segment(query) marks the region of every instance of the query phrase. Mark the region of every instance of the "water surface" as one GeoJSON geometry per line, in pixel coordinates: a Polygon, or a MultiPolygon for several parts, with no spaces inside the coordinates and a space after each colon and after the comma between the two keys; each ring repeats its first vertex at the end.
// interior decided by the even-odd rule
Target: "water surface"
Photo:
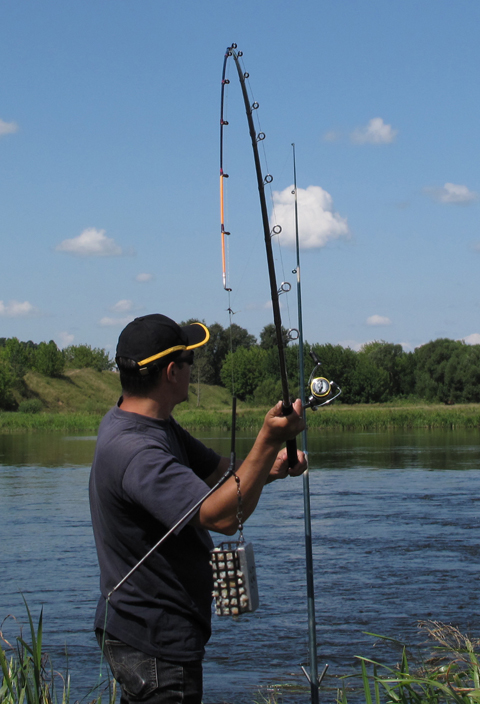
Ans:
{"type": "MultiPolygon", "coordinates": [[[[355,655],[395,659],[395,653],[381,649],[365,630],[412,642],[418,641],[416,621],[429,618],[453,624],[479,637],[477,581],[479,549],[480,449],[478,431],[414,431],[410,432],[309,434],[310,474],[319,664],[329,663],[328,691],[323,700],[334,701],[335,677],[355,668],[355,655]]],[[[0,587],[0,621],[10,613],[25,623],[22,592],[36,617],[43,604],[45,621],[45,645],[57,667],[63,666],[63,652],[67,646],[75,698],[85,697],[98,678],[100,659],[91,629],[98,592],[98,570],[88,511],[88,475],[95,442],[94,436],[31,435],[0,436],[0,529],[3,572],[0,587]]],[[[236,621],[215,617],[205,665],[205,704],[254,701],[258,687],[285,682],[298,685],[301,689],[284,695],[284,704],[309,701],[300,664],[308,661],[304,566],[303,481],[290,479],[267,486],[258,509],[246,524],[245,537],[254,544],[261,599],[259,610],[236,621]]],[[[203,433],[203,441],[228,456],[230,440],[203,433]]],[[[245,455],[253,439],[245,434],[238,438],[238,456],[245,455]]],[[[7,636],[14,637],[16,625],[9,618],[2,628],[7,636]]],[[[223,538],[214,534],[215,543],[223,538]]]]}

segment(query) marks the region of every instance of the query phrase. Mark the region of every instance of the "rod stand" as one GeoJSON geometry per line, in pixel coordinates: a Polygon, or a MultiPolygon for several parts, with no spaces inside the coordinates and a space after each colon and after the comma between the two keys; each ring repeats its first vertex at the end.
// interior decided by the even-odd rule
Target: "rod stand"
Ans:
{"type": "MultiPolygon", "coordinates": [[[[329,665],[327,662],[324,667],[321,674],[318,676],[317,681],[317,686],[321,686],[320,685],[328,669],[329,665]]],[[[307,671],[306,668],[302,665],[300,666],[308,681],[312,686],[312,680],[310,675],[307,671]]]]}

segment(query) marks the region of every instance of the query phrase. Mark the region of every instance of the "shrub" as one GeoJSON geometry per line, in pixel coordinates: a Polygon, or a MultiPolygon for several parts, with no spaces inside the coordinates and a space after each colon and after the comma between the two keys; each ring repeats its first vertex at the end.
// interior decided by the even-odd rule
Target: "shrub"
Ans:
{"type": "Polygon", "coordinates": [[[111,359],[105,350],[98,348],[93,348],[89,345],[84,344],[80,345],[72,345],[63,349],[63,356],[68,367],[73,369],[92,368],[98,371],[111,371],[115,366],[115,362],[111,359]]]}
{"type": "Polygon", "coordinates": [[[32,399],[28,399],[24,400],[19,404],[18,411],[24,413],[28,413],[33,414],[38,413],[42,410],[43,406],[42,402],[38,399],[34,398],[32,399]]]}
{"type": "Polygon", "coordinates": [[[274,406],[279,400],[283,398],[283,393],[281,380],[277,380],[268,378],[260,383],[255,390],[253,398],[255,403],[261,406],[274,406]]]}
{"type": "Polygon", "coordinates": [[[35,351],[35,362],[34,369],[45,376],[52,377],[60,376],[64,370],[65,362],[63,354],[57,347],[54,341],[52,340],[47,343],[43,342],[40,343],[35,351]]]}
{"type": "Polygon", "coordinates": [[[6,410],[10,410],[15,407],[16,403],[12,391],[16,385],[18,380],[12,367],[9,362],[0,355],[0,408],[6,410]]]}

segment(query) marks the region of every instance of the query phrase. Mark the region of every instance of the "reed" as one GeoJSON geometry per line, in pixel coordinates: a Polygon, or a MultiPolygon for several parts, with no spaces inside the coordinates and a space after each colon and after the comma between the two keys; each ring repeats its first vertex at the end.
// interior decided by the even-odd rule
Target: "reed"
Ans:
{"type": "Polygon", "coordinates": [[[90,413],[34,413],[36,414],[17,412],[0,412],[0,433],[5,434],[11,433],[34,432],[45,432],[58,431],[62,432],[97,431],[102,417],[101,415],[90,413]]]}
{"type": "Polygon", "coordinates": [[[436,428],[446,429],[467,428],[480,428],[480,404],[466,404],[457,406],[431,405],[394,406],[388,405],[357,405],[353,406],[341,405],[323,408],[315,412],[308,412],[307,419],[309,428],[337,428],[347,430],[385,430],[395,428],[423,428],[427,429],[436,428]]]}
{"type": "MultiPolygon", "coordinates": [[[[360,703],[371,704],[474,704],[480,701],[480,663],[479,658],[480,640],[471,638],[461,633],[456,627],[436,621],[419,622],[422,633],[427,635],[427,648],[424,640],[417,656],[412,655],[413,650],[393,639],[371,634],[375,639],[399,646],[400,652],[399,662],[394,666],[361,656],[356,656],[361,668],[356,674],[339,677],[342,686],[334,688],[336,704],[360,703]]],[[[21,628],[14,646],[8,642],[0,629],[0,665],[1,669],[0,700],[1,704],[70,704],[70,674],[55,671],[48,655],[43,652],[43,614],[41,610],[36,628],[28,606],[24,599],[28,620],[29,638],[24,636],[21,628]]],[[[259,692],[254,704],[276,704],[299,694],[306,701],[308,686],[284,683],[270,686],[259,692]]],[[[91,689],[83,699],[91,704],[114,704],[116,697],[116,684],[108,680],[91,689]]],[[[333,692],[327,675],[321,688],[321,701],[333,701],[333,692]]]]}
{"type": "MultiPolygon", "coordinates": [[[[28,618],[29,632],[29,639],[24,638],[22,629],[17,637],[15,645],[10,644],[4,637],[0,629],[0,639],[2,643],[0,650],[0,664],[2,675],[0,686],[0,703],[5,704],[70,704],[70,676],[68,672],[64,674],[55,671],[48,655],[43,653],[43,609],[40,614],[37,626],[35,628],[30,610],[24,598],[28,618]]],[[[100,684],[87,693],[89,704],[101,704],[103,694],[103,701],[107,704],[114,704],[116,697],[116,684],[109,682],[100,684]]]]}
{"type": "MultiPolygon", "coordinates": [[[[361,668],[360,678],[365,704],[438,704],[454,702],[458,704],[471,704],[480,701],[480,669],[479,654],[480,640],[474,640],[461,633],[456,627],[435,621],[426,621],[419,624],[421,630],[427,635],[430,646],[428,656],[423,659],[414,657],[405,645],[401,645],[401,653],[399,663],[393,667],[368,658],[357,656],[361,668]]],[[[337,704],[348,704],[349,694],[344,684],[337,694],[337,704]]],[[[358,703],[358,690],[352,698],[358,703]]]]}
{"type": "MultiPolygon", "coordinates": [[[[307,424],[310,429],[369,430],[410,429],[419,428],[428,429],[439,428],[443,429],[480,428],[480,404],[469,404],[458,406],[430,405],[417,406],[357,405],[352,406],[342,405],[322,408],[315,412],[307,410],[307,424]]],[[[187,410],[175,410],[175,416],[180,423],[190,429],[230,428],[231,422],[229,411],[187,410]]],[[[237,429],[242,430],[260,429],[262,423],[268,408],[254,408],[242,407],[237,414],[237,429]]]]}
{"type": "MultiPolygon", "coordinates": [[[[307,410],[307,424],[310,429],[318,429],[383,431],[397,428],[402,429],[443,429],[447,430],[480,428],[480,404],[469,404],[453,406],[431,405],[394,406],[390,405],[339,405],[320,409],[316,412],[307,410]]],[[[96,432],[100,423],[102,415],[98,412],[40,413],[0,412],[0,433],[64,431],[64,432],[85,431],[96,432]]],[[[209,429],[229,430],[231,426],[231,412],[229,407],[196,408],[187,405],[175,408],[174,417],[189,430],[209,429]]],[[[237,430],[258,430],[261,426],[268,407],[249,407],[244,405],[239,408],[237,414],[237,430]]]]}
{"type": "MultiPolygon", "coordinates": [[[[337,677],[326,675],[320,688],[320,701],[341,704],[455,704],[477,704],[480,700],[480,665],[479,656],[480,640],[474,640],[461,633],[456,627],[435,621],[419,622],[420,632],[428,637],[426,642],[414,650],[394,639],[372,634],[377,641],[376,646],[383,641],[399,649],[399,662],[393,666],[361,656],[355,656],[361,668],[356,673],[337,677]]],[[[291,700],[291,693],[303,694],[301,701],[309,701],[309,687],[284,683],[271,685],[259,691],[253,704],[280,704],[291,700]]]]}

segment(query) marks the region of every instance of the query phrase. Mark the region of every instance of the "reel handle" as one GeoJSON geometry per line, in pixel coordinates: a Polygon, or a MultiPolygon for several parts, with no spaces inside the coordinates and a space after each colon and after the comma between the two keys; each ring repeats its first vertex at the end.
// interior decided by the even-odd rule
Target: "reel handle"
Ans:
{"type": "Polygon", "coordinates": [[[296,440],[294,439],[292,440],[288,440],[286,444],[288,459],[289,468],[292,468],[298,463],[297,448],[296,440]]]}
{"type": "MultiPolygon", "coordinates": [[[[287,440],[286,445],[288,460],[289,468],[293,468],[298,462],[297,449],[297,444],[295,438],[290,440],[287,440]]],[[[283,404],[283,413],[286,417],[291,414],[293,410],[293,406],[291,403],[288,405],[283,404]]]]}

